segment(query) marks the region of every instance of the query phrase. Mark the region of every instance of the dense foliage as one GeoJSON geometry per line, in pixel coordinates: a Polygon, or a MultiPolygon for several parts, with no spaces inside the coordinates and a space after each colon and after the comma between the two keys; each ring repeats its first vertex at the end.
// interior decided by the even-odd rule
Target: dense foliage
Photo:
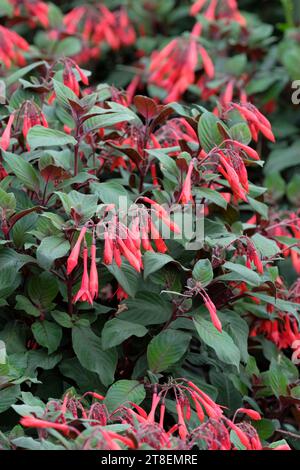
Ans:
{"type": "Polygon", "coordinates": [[[300,361],[300,209],[300,142],[299,137],[300,75],[300,10],[298,1],[256,2],[252,0],[123,0],[58,2],[2,0],[0,6],[0,218],[0,449],[192,449],[227,450],[300,449],[300,386],[298,365],[300,361]]]}

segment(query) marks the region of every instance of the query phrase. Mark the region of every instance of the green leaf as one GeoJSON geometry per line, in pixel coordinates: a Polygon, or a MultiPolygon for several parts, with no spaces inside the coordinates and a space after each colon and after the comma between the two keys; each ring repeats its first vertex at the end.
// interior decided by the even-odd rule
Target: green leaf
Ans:
{"type": "Polygon", "coordinates": [[[16,206],[16,199],[14,194],[5,192],[4,190],[0,188],[0,208],[4,209],[7,218],[8,218],[15,212],[16,206]]]}
{"type": "Polygon", "coordinates": [[[239,349],[241,354],[241,358],[244,363],[247,363],[249,358],[248,351],[248,344],[249,328],[247,322],[237,314],[234,312],[229,311],[224,313],[224,317],[222,314],[222,320],[225,316],[229,323],[229,331],[235,343],[239,349]]]}
{"type": "Polygon", "coordinates": [[[268,219],[269,209],[267,205],[249,196],[248,195],[248,200],[249,204],[252,208],[252,209],[263,217],[263,219],[267,220],[268,219]]]}
{"type": "Polygon", "coordinates": [[[278,172],[274,172],[276,173],[269,173],[266,177],[264,181],[264,185],[268,187],[268,192],[273,200],[277,201],[283,197],[285,193],[286,185],[285,181],[278,172]]]}
{"type": "Polygon", "coordinates": [[[300,304],[293,301],[293,302],[288,301],[258,292],[257,293],[256,291],[254,296],[258,298],[267,303],[269,303],[279,310],[291,313],[296,315],[300,308],[300,304]]]}
{"type": "Polygon", "coordinates": [[[128,194],[125,188],[121,184],[114,182],[106,182],[104,183],[91,183],[90,187],[92,192],[98,195],[101,200],[104,204],[115,204],[116,208],[119,208],[120,204],[127,204],[128,198],[128,194]]]}
{"type": "Polygon", "coordinates": [[[261,419],[261,420],[253,422],[252,423],[253,427],[254,426],[258,433],[260,438],[264,440],[269,439],[274,433],[276,429],[276,420],[265,419],[261,419]]]}
{"type": "Polygon", "coordinates": [[[40,125],[36,125],[30,129],[27,136],[27,140],[29,145],[31,149],[35,149],[40,147],[59,146],[69,145],[74,145],[77,143],[74,137],[57,130],[46,128],[40,125]]]}
{"type": "Polygon", "coordinates": [[[16,401],[20,394],[20,386],[18,385],[15,385],[4,388],[3,390],[0,390],[0,413],[1,413],[9,409],[16,401]]]}
{"type": "Polygon", "coordinates": [[[41,450],[42,446],[41,442],[38,441],[33,439],[32,437],[31,437],[22,436],[17,438],[12,441],[14,445],[18,448],[32,451],[41,450]]]}
{"type": "Polygon", "coordinates": [[[291,390],[291,395],[292,397],[300,399],[300,385],[298,385],[294,387],[291,390]]]}
{"type": "Polygon", "coordinates": [[[82,366],[88,369],[89,371],[97,373],[102,383],[106,386],[110,385],[114,379],[114,375],[117,363],[117,354],[115,349],[111,349],[108,351],[103,351],[101,338],[96,335],[89,327],[75,326],[72,331],[72,338],[73,348],[82,366]]]}
{"type": "Polygon", "coordinates": [[[238,77],[242,75],[247,65],[247,55],[245,54],[236,54],[235,56],[228,59],[225,64],[225,69],[228,74],[237,76],[238,77]]]}
{"type": "Polygon", "coordinates": [[[152,150],[147,150],[147,153],[151,156],[155,157],[160,163],[161,170],[164,174],[168,175],[172,175],[176,177],[178,177],[180,173],[178,168],[174,159],[170,157],[162,150],[154,149],[150,149],[152,150]]]}
{"type": "MultiPolygon", "coordinates": [[[[257,273],[246,267],[237,263],[227,262],[225,262],[223,266],[224,269],[227,269],[234,273],[238,274],[237,280],[238,278],[240,281],[244,281],[255,286],[258,286],[261,282],[259,275],[257,273]]],[[[220,279],[224,276],[220,276],[219,279],[220,279]]]]}
{"type": "Polygon", "coordinates": [[[85,120],[84,124],[84,128],[85,132],[88,132],[102,128],[110,127],[125,121],[129,122],[134,120],[136,118],[129,112],[122,111],[124,112],[114,112],[108,111],[106,112],[92,117],[85,120]]]}
{"type": "Polygon", "coordinates": [[[222,361],[228,364],[234,364],[239,370],[240,356],[240,352],[238,348],[233,341],[229,334],[224,331],[221,333],[217,330],[211,322],[204,319],[198,314],[195,315],[194,322],[195,326],[201,340],[210,347],[214,350],[218,358],[222,361]]]}
{"type": "Polygon", "coordinates": [[[81,41],[77,38],[73,36],[72,36],[59,41],[57,46],[55,49],[55,53],[58,57],[65,56],[73,56],[80,52],[81,50],[81,41]]]}
{"type": "Polygon", "coordinates": [[[44,272],[40,275],[30,277],[27,287],[28,294],[30,298],[34,303],[34,304],[43,309],[47,309],[51,306],[51,302],[54,300],[57,295],[59,290],[57,281],[55,277],[47,272],[44,272]]]}
{"type": "MultiPolygon", "coordinates": [[[[62,107],[66,110],[70,111],[71,109],[70,103],[69,100],[71,100],[78,103],[78,99],[76,94],[68,87],[59,81],[55,79],[52,79],[57,100],[62,107]]],[[[72,122],[72,118],[68,116],[68,117],[72,122]]]]}
{"type": "Polygon", "coordinates": [[[5,364],[6,362],[6,347],[4,341],[0,340],[0,365],[5,364]]]}
{"type": "Polygon", "coordinates": [[[223,123],[212,113],[208,112],[204,112],[201,117],[198,124],[198,132],[199,138],[201,145],[207,153],[215,147],[220,145],[224,141],[224,137],[221,133],[218,127],[218,124],[224,127],[223,123]]]}
{"type": "Polygon", "coordinates": [[[225,209],[227,208],[227,202],[221,195],[221,194],[216,191],[209,188],[195,188],[194,191],[196,196],[200,198],[204,198],[222,208],[225,209]]]}
{"type": "Polygon", "coordinates": [[[33,166],[18,155],[15,155],[11,153],[2,151],[4,160],[9,169],[25,186],[27,188],[33,191],[38,191],[39,187],[39,177],[37,172],[33,166]]]}
{"type": "Polygon", "coordinates": [[[298,207],[300,203],[300,174],[294,174],[292,178],[287,187],[287,196],[290,202],[298,207]]]}
{"type": "Polygon", "coordinates": [[[169,263],[175,261],[172,257],[166,254],[158,253],[147,251],[144,255],[143,259],[144,263],[144,279],[147,279],[148,276],[153,273],[159,270],[164,266],[169,263]]]}
{"type": "Polygon", "coordinates": [[[272,360],[270,368],[264,375],[264,383],[269,386],[276,397],[278,398],[281,396],[288,396],[288,382],[287,378],[283,372],[281,365],[272,360]]]}
{"type": "Polygon", "coordinates": [[[242,406],[242,396],[236,388],[226,373],[222,373],[219,371],[212,370],[209,375],[211,382],[218,390],[217,403],[228,408],[233,412],[237,409],[242,406]]]}
{"type": "Polygon", "coordinates": [[[56,311],[52,311],[51,314],[55,321],[61,326],[67,328],[71,328],[73,327],[73,323],[70,316],[65,312],[63,312],[55,310],[56,311]]]}
{"type": "Polygon", "coordinates": [[[35,338],[38,343],[42,346],[47,348],[49,354],[57,350],[58,347],[62,338],[62,331],[60,326],[55,323],[51,322],[47,320],[37,321],[32,325],[32,331],[35,338]]]}
{"type": "Polygon", "coordinates": [[[84,392],[88,390],[98,391],[103,394],[105,393],[105,389],[96,373],[91,372],[81,365],[76,357],[71,357],[73,358],[64,359],[59,366],[61,372],[64,376],[69,378],[73,380],[78,386],[80,390],[84,392]]]}
{"type": "Polygon", "coordinates": [[[142,325],[147,325],[162,324],[169,320],[172,314],[172,305],[161,297],[161,295],[149,292],[139,292],[134,299],[127,299],[124,304],[127,306],[127,311],[122,312],[122,320],[128,321],[142,325]]]}
{"type": "Polygon", "coordinates": [[[230,134],[233,140],[235,140],[244,144],[247,145],[251,142],[252,138],[250,130],[248,126],[245,122],[239,122],[241,123],[234,124],[230,129],[230,134]]]}
{"type": "Polygon", "coordinates": [[[40,266],[45,269],[50,269],[52,265],[55,260],[67,255],[70,248],[70,243],[62,236],[58,236],[55,235],[44,238],[38,247],[36,251],[37,260],[40,266]]]}
{"type": "Polygon", "coordinates": [[[148,331],[144,326],[129,322],[116,318],[115,318],[106,322],[102,331],[102,346],[104,350],[108,349],[120,344],[128,338],[132,336],[142,337],[146,335],[148,331]]]}
{"type": "Polygon", "coordinates": [[[274,256],[278,254],[280,250],[278,247],[277,243],[273,240],[271,240],[264,236],[258,233],[257,233],[252,237],[252,241],[253,241],[256,248],[258,249],[262,256],[266,257],[270,257],[274,256]]]}
{"type": "Polygon", "coordinates": [[[288,168],[296,166],[300,164],[300,151],[299,153],[300,140],[298,140],[288,147],[284,148],[277,148],[270,153],[268,160],[264,168],[264,173],[267,174],[276,172],[280,172],[288,168]]]}
{"type": "Polygon", "coordinates": [[[16,298],[17,304],[16,302],[15,308],[18,310],[23,310],[28,314],[38,318],[41,314],[40,310],[34,306],[28,298],[22,295],[17,295],[16,298]]]}
{"type": "Polygon", "coordinates": [[[135,380],[119,380],[110,387],[107,392],[104,403],[108,409],[109,412],[112,412],[119,407],[125,403],[132,402],[138,405],[145,399],[146,395],[144,385],[135,380]]]}
{"type": "Polygon", "coordinates": [[[185,353],[189,345],[191,337],[187,334],[176,330],[168,329],[161,332],[150,341],[147,351],[147,357],[149,366],[152,372],[156,373],[164,371],[170,366],[177,363],[185,353]]]}
{"type": "Polygon", "coordinates": [[[19,285],[21,281],[21,278],[19,273],[17,273],[13,266],[1,266],[0,273],[0,298],[5,298],[9,296],[12,292],[16,290],[19,285]]]}
{"type": "Polygon", "coordinates": [[[200,282],[203,287],[207,286],[213,279],[213,270],[211,264],[211,262],[207,259],[200,259],[195,265],[192,273],[193,277],[196,281],[200,282]]]}
{"type": "Polygon", "coordinates": [[[17,81],[28,73],[32,70],[45,63],[44,61],[39,61],[34,63],[33,63],[26,66],[22,68],[18,68],[15,72],[8,76],[5,80],[7,87],[8,87],[17,81]]]}
{"type": "Polygon", "coordinates": [[[130,297],[135,297],[136,293],[138,289],[139,279],[139,274],[128,262],[124,261],[120,269],[115,262],[113,264],[106,266],[109,272],[113,275],[124,290],[130,297]]]}
{"type": "Polygon", "coordinates": [[[58,191],[54,193],[60,198],[63,205],[64,209],[69,217],[73,208],[78,215],[82,217],[84,221],[89,219],[94,216],[97,211],[98,195],[82,194],[77,191],[73,190],[67,194],[58,191]]]}

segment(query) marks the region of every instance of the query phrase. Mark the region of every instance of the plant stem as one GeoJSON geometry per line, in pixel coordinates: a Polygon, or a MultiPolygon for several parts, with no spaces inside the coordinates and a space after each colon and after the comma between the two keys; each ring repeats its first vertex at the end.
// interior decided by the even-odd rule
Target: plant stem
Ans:
{"type": "Polygon", "coordinates": [[[281,2],[283,6],[286,22],[289,28],[294,28],[295,26],[293,12],[294,14],[294,9],[293,0],[281,0],[281,2]]]}

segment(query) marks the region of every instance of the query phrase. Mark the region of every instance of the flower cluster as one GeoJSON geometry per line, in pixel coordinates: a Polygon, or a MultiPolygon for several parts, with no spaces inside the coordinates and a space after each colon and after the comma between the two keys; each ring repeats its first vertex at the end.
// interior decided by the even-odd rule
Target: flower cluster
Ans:
{"type": "Polygon", "coordinates": [[[84,5],[76,7],[66,14],[64,18],[65,32],[70,35],[77,34],[81,35],[83,42],[83,49],[77,60],[82,62],[86,62],[90,59],[96,59],[101,53],[101,48],[104,44],[108,44],[114,51],[123,46],[129,46],[134,44],[136,37],[135,32],[128,17],[126,10],[122,8],[119,10],[112,12],[104,5],[100,3],[96,5],[84,5]]]}
{"type": "Polygon", "coordinates": [[[210,1],[204,0],[195,0],[193,4],[190,9],[190,15],[194,16],[201,12],[205,18],[210,21],[214,21],[217,19],[221,19],[225,21],[236,21],[242,26],[246,26],[246,21],[240,12],[238,8],[238,4],[237,0],[224,0],[226,1],[214,0],[210,1]]]}
{"type": "Polygon", "coordinates": [[[195,83],[195,72],[198,67],[199,56],[202,61],[202,66],[208,78],[213,78],[214,74],[214,65],[206,50],[199,42],[199,37],[201,34],[201,24],[197,22],[188,38],[184,37],[172,40],[168,45],[159,52],[154,52],[151,60],[149,82],[163,87],[168,92],[165,102],[170,102],[179,100],[191,84],[195,83]]]}
{"type": "MultiPolygon", "coordinates": [[[[164,385],[153,385],[152,404],[149,414],[141,405],[129,401],[122,404],[116,409],[109,412],[105,404],[105,397],[94,392],[88,392],[78,398],[67,392],[62,401],[52,400],[47,405],[43,416],[36,417],[32,415],[22,417],[20,423],[25,428],[37,428],[41,440],[51,438],[51,430],[54,429],[73,441],[76,447],[84,450],[93,449],[118,450],[127,449],[190,449],[195,446],[209,450],[235,450],[237,445],[233,443],[231,431],[235,433],[240,443],[241,448],[248,450],[261,450],[265,448],[252,424],[246,421],[236,422],[237,415],[243,414],[254,422],[261,419],[260,413],[250,408],[241,408],[236,411],[232,420],[225,416],[222,408],[218,405],[205,393],[191,381],[176,380],[171,379],[169,383],[164,385]],[[176,423],[170,427],[166,422],[169,412],[165,400],[167,395],[174,393],[176,398],[176,423]],[[113,430],[113,426],[109,427],[111,423],[120,423],[126,426],[124,433],[113,430]],[[189,424],[193,412],[199,421],[199,426],[194,427],[189,424]],[[88,395],[94,399],[92,405],[88,404],[88,395]],[[85,423],[87,429],[83,432],[81,423],[85,423]]],[[[290,450],[288,445],[279,443],[273,450],[290,450]]]]}
{"type": "Polygon", "coordinates": [[[10,68],[14,64],[21,66],[25,66],[26,60],[24,56],[24,52],[28,51],[29,45],[26,40],[14,31],[5,27],[0,24],[0,59],[6,68],[10,68]]]}

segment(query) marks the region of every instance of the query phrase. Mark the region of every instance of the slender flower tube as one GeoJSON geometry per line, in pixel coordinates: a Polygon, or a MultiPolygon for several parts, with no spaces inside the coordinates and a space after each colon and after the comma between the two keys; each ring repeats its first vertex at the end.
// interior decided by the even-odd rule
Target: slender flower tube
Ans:
{"type": "Polygon", "coordinates": [[[92,305],[93,304],[93,300],[89,290],[89,285],[88,264],[88,250],[86,246],[83,251],[83,261],[84,265],[83,268],[83,272],[81,286],[79,290],[75,296],[74,295],[73,303],[75,303],[80,300],[81,301],[86,301],[90,304],[92,305]]]}
{"type": "Polygon", "coordinates": [[[91,262],[90,269],[89,284],[89,288],[92,299],[94,299],[98,297],[98,290],[99,286],[98,279],[98,272],[96,262],[96,245],[94,239],[91,248],[91,262]]]}
{"type": "Polygon", "coordinates": [[[74,433],[79,434],[79,433],[76,428],[71,427],[66,424],[63,424],[50,422],[29,416],[24,416],[20,421],[21,425],[25,427],[32,427],[42,429],[54,429],[63,433],[64,434],[68,436],[71,432],[76,432],[74,433]]]}
{"type": "Polygon", "coordinates": [[[10,144],[11,134],[11,130],[14,119],[14,114],[11,114],[8,121],[7,125],[3,133],[1,138],[0,145],[1,149],[6,151],[8,148],[10,144]]]}
{"type": "Polygon", "coordinates": [[[194,166],[194,164],[193,159],[192,159],[189,165],[187,174],[182,189],[178,202],[182,202],[182,204],[186,204],[191,201],[193,201],[193,199],[191,189],[191,178],[194,166]]]}
{"type": "Polygon", "coordinates": [[[77,240],[68,258],[67,263],[67,274],[69,275],[74,269],[77,265],[82,241],[83,240],[87,230],[88,229],[84,226],[81,230],[81,231],[77,240]]]}

